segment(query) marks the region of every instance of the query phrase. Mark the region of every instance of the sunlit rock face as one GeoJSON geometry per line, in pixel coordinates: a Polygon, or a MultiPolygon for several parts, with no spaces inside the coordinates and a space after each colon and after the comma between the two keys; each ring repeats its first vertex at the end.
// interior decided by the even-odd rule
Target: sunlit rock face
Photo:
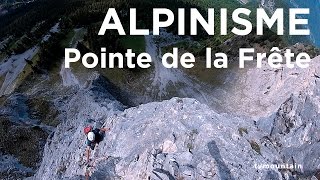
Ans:
{"type": "MultiPolygon", "coordinates": [[[[103,124],[111,129],[92,154],[91,166],[89,170],[91,179],[177,179],[181,178],[190,179],[256,179],[261,178],[274,179],[306,177],[310,178],[315,176],[319,168],[318,151],[320,135],[319,128],[319,87],[318,58],[315,58],[307,70],[296,69],[288,70],[282,70],[282,76],[268,84],[263,84],[269,92],[266,96],[275,100],[274,109],[253,117],[245,116],[237,116],[226,113],[217,113],[209,107],[196,100],[175,98],[161,102],[154,102],[123,110],[123,106],[108,93],[108,84],[103,84],[100,78],[94,80],[89,89],[79,91],[65,107],[67,115],[64,122],[58,126],[53,136],[49,138],[44,151],[44,156],[41,166],[34,179],[48,178],[55,179],[75,179],[84,178],[85,172],[85,136],[83,132],[83,127],[88,124],[99,125],[103,124]],[[260,165],[273,165],[279,165],[283,164],[298,165],[302,168],[290,169],[263,169],[260,165]],[[95,114],[93,121],[88,121],[84,114],[95,114]]],[[[279,72],[261,70],[250,73],[256,73],[256,77],[265,77],[265,81],[271,78],[271,74],[279,72]]],[[[257,80],[245,81],[252,84],[248,87],[260,87],[259,93],[263,91],[257,80]]],[[[250,98],[263,98],[254,94],[250,98]]]]}
{"type": "MultiPolygon", "coordinates": [[[[206,106],[193,99],[181,99],[175,98],[161,103],[152,103],[129,109],[112,116],[105,116],[106,126],[111,127],[111,131],[107,133],[103,142],[98,146],[93,154],[93,168],[91,168],[91,179],[98,179],[120,178],[129,179],[145,179],[149,178],[156,179],[174,179],[178,178],[199,179],[207,178],[224,179],[236,179],[240,177],[255,178],[267,176],[267,172],[256,170],[254,164],[267,163],[277,159],[277,154],[267,159],[260,155],[265,153],[272,154],[274,150],[262,147],[258,149],[260,134],[251,121],[225,115],[219,115],[206,106]],[[257,149],[252,148],[253,143],[257,144],[257,149]]],[[[84,154],[85,150],[83,127],[83,118],[75,113],[70,115],[67,121],[59,126],[55,134],[46,146],[42,165],[35,178],[43,177],[74,179],[84,176],[85,170],[84,154]]],[[[69,109],[73,112],[84,104],[69,109]]],[[[106,108],[101,106],[102,112],[109,113],[106,108]]],[[[100,103],[89,104],[88,109],[100,103]]]]}

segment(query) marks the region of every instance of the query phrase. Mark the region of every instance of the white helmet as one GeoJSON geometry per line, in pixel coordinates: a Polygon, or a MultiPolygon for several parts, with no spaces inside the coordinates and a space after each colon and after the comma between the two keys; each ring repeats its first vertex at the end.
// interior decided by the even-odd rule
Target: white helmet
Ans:
{"type": "Polygon", "coordinates": [[[88,135],[88,140],[90,141],[94,141],[95,139],[95,134],[93,132],[89,132],[88,135]]]}

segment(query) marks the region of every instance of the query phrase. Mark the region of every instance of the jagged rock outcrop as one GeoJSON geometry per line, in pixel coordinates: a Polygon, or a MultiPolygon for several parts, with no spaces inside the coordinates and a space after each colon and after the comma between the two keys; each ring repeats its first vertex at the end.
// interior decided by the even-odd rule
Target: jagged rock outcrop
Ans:
{"type": "Polygon", "coordinates": [[[279,87],[275,92],[279,93],[279,96],[274,95],[280,99],[285,97],[287,94],[287,99],[281,104],[279,109],[267,118],[261,118],[258,122],[258,127],[268,133],[272,142],[279,152],[282,160],[286,163],[297,164],[301,164],[303,167],[303,171],[298,172],[294,171],[283,173],[288,176],[292,176],[298,178],[310,178],[318,173],[320,169],[319,150],[320,132],[320,100],[319,102],[320,94],[320,79],[318,75],[320,73],[319,64],[320,57],[313,59],[309,69],[305,70],[300,69],[292,70],[283,74],[285,84],[279,87]],[[283,90],[288,92],[285,94],[280,92],[283,90]]]}
{"type": "MultiPolygon", "coordinates": [[[[181,99],[176,98],[160,103],[152,103],[129,109],[114,116],[109,116],[106,120],[106,125],[112,129],[106,136],[104,141],[100,144],[94,153],[93,161],[95,166],[92,170],[91,179],[149,179],[177,179],[181,178],[196,179],[237,179],[241,177],[248,179],[253,179],[267,176],[268,171],[260,171],[254,168],[254,163],[271,163],[278,156],[264,158],[264,154],[272,154],[274,150],[262,147],[259,150],[252,148],[252,143],[257,142],[262,138],[261,133],[255,128],[252,121],[237,118],[226,115],[219,115],[206,106],[193,99],[181,99]],[[240,135],[239,128],[245,129],[246,133],[240,135]]],[[[84,167],[85,137],[82,131],[84,119],[77,113],[77,108],[86,105],[89,111],[91,106],[96,108],[90,109],[102,112],[103,107],[97,108],[94,103],[90,105],[81,103],[69,110],[77,114],[68,113],[70,117],[66,122],[59,125],[56,132],[46,145],[43,162],[35,178],[68,179],[78,179],[84,176],[84,167]]],[[[273,172],[279,176],[278,172],[273,172]]]]}
{"type": "MultiPolygon", "coordinates": [[[[262,74],[258,74],[261,70],[247,71],[257,77],[265,77],[262,82],[253,81],[253,79],[247,79],[246,83],[251,82],[251,93],[257,86],[255,93],[246,95],[258,102],[269,99],[266,103],[266,112],[259,117],[235,117],[229,114],[219,114],[205,105],[193,99],[184,99],[174,98],[168,101],[151,103],[127,109],[122,113],[122,106],[106,92],[107,89],[101,89],[97,86],[89,90],[80,90],[66,106],[67,112],[66,121],[60,124],[55,132],[46,145],[42,164],[34,179],[48,178],[53,179],[79,179],[84,178],[85,170],[85,136],[82,131],[84,126],[88,123],[84,114],[94,114],[95,123],[104,124],[111,129],[93,154],[93,165],[90,169],[92,179],[227,179],[278,179],[315,178],[320,168],[319,153],[318,149],[320,136],[319,127],[319,86],[318,69],[319,59],[315,58],[308,69],[282,69],[280,73],[264,69],[262,74]],[[270,165],[273,164],[287,164],[300,165],[304,168],[283,169],[271,168],[256,168],[260,165],[270,165]],[[263,91],[265,86],[268,92],[264,98],[258,94],[263,91]],[[104,90],[104,96],[98,94],[104,90]],[[271,79],[270,84],[264,83],[271,79]],[[269,106],[273,107],[268,110],[269,106]]],[[[250,103],[245,106],[245,101],[240,101],[246,108],[256,107],[250,103]]]]}
{"type": "MultiPolygon", "coordinates": [[[[224,106],[228,111],[238,115],[242,115],[258,119],[263,117],[267,117],[275,113],[281,105],[293,95],[297,97],[300,95],[307,96],[315,93],[318,91],[316,87],[319,80],[320,68],[320,57],[312,58],[309,68],[303,69],[305,68],[296,67],[291,69],[284,66],[284,67],[277,69],[271,68],[265,60],[263,63],[262,68],[258,68],[254,65],[248,69],[235,71],[233,76],[226,84],[228,95],[223,96],[224,106]]],[[[294,46],[302,46],[298,44],[294,46]]],[[[316,93],[313,97],[317,96],[316,93]]]]}

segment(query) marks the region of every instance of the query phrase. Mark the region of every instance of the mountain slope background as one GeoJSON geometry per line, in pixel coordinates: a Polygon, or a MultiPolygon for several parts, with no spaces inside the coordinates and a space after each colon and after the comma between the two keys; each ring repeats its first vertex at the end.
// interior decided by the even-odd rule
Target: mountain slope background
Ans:
{"type": "Polygon", "coordinates": [[[264,37],[251,34],[245,37],[238,37],[233,35],[208,37],[204,32],[195,37],[176,37],[176,25],[162,31],[160,36],[121,37],[112,31],[105,36],[97,36],[98,32],[108,7],[117,7],[124,25],[128,29],[129,18],[127,14],[129,7],[138,7],[138,19],[145,20],[137,22],[140,28],[151,27],[152,18],[150,13],[154,7],[166,7],[175,10],[179,7],[189,8],[195,7],[205,14],[205,8],[209,7],[234,9],[238,7],[256,8],[258,4],[241,4],[237,1],[199,1],[183,0],[129,1],[119,0],[109,1],[57,0],[39,0],[10,6],[0,6],[6,8],[6,12],[0,16],[0,105],[0,134],[3,138],[0,142],[1,163],[0,168],[0,179],[22,179],[26,177],[33,179],[84,179],[85,167],[83,159],[85,136],[81,133],[85,125],[99,125],[104,124],[112,129],[95,153],[95,167],[90,169],[92,179],[144,179],[148,177],[152,179],[203,179],[235,179],[239,178],[294,179],[316,177],[319,169],[317,149],[319,138],[318,123],[319,111],[318,96],[319,58],[315,58],[309,69],[277,69],[248,67],[242,70],[237,69],[234,62],[228,70],[203,69],[205,47],[212,47],[215,52],[221,51],[227,53],[232,61],[236,62],[239,47],[254,47],[260,52],[267,52],[274,46],[278,46],[282,49],[290,48],[296,53],[306,51],[314,58],[320,53],[312,44],[294,44],[267,29],[264,37]],[[145,51],[152,55],[154,61],[153,68],[146,70],[137,69],[87,70],[79,63],[73,64],[71,69],[64,69],[63,64],[64,47],[77,47],[82,53],[91,51],[96,53],[105,46],[108,52],[123,52],[130,47],[137,52],[145,51]],[[162,67],[158,58],[165,52],[170,52],[173,47],[179,47],[182,52],[193,52],[197,59],[196,67],[191,70],[180,69],[169,70],[162,67]],[[256,170],[253,163],[294,163],[303,164],[304,170],[256,170]]]}

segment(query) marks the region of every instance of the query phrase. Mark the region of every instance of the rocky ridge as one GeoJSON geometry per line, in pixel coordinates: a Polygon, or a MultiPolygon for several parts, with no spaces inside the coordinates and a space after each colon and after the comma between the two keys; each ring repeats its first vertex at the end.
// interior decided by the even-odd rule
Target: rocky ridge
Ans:
{"type": "Polygon", "coordinates": [[[247,72],[252,78],[245,81],[253,93],[242,96],[241,101],[233,101],[243,103],[244,108],[257,107],[249,102],[263,102],[263,98],[272,100],[267,101],[265,106],[271,109],[260,109],[256,116],[250,117],[222,113],[218,114],[207,106],[193,99],[186,99],[174,98],[167,101],[150,103],[122,111],[123,106],[105,92],[103,97],[98,92],[102,92],[98,85],[94,83],[90,90],[85,90],[78,92],[68,104],[66,121],[59,125],[55,133],[48,141],[45,147],[43,161],[34,179],[48,178],[53,179],[75,179],[84,178],[85,167],[84,156],[85,150],[83,128],[88,123],[81,114],[93,112],[97,113],[94,124],[104,124],[112,130],[106,134],[105,140],[94,151],[93,166],[90,170],[92,179],[255,179],[296,179],[300,178],[315,179],[320,168],[320,155],[318,150],[320,138],[319,123],[319,56],[313,60],[309,69],[282,69],[281,73],[265,69],[247,72]],[[266,164],[291,164],[300,165],[304,168],[288,169],[260,169],[255,166],[266,164]],[[264,97],[260,94],[266,90],[270,91],[264,97]]]}

